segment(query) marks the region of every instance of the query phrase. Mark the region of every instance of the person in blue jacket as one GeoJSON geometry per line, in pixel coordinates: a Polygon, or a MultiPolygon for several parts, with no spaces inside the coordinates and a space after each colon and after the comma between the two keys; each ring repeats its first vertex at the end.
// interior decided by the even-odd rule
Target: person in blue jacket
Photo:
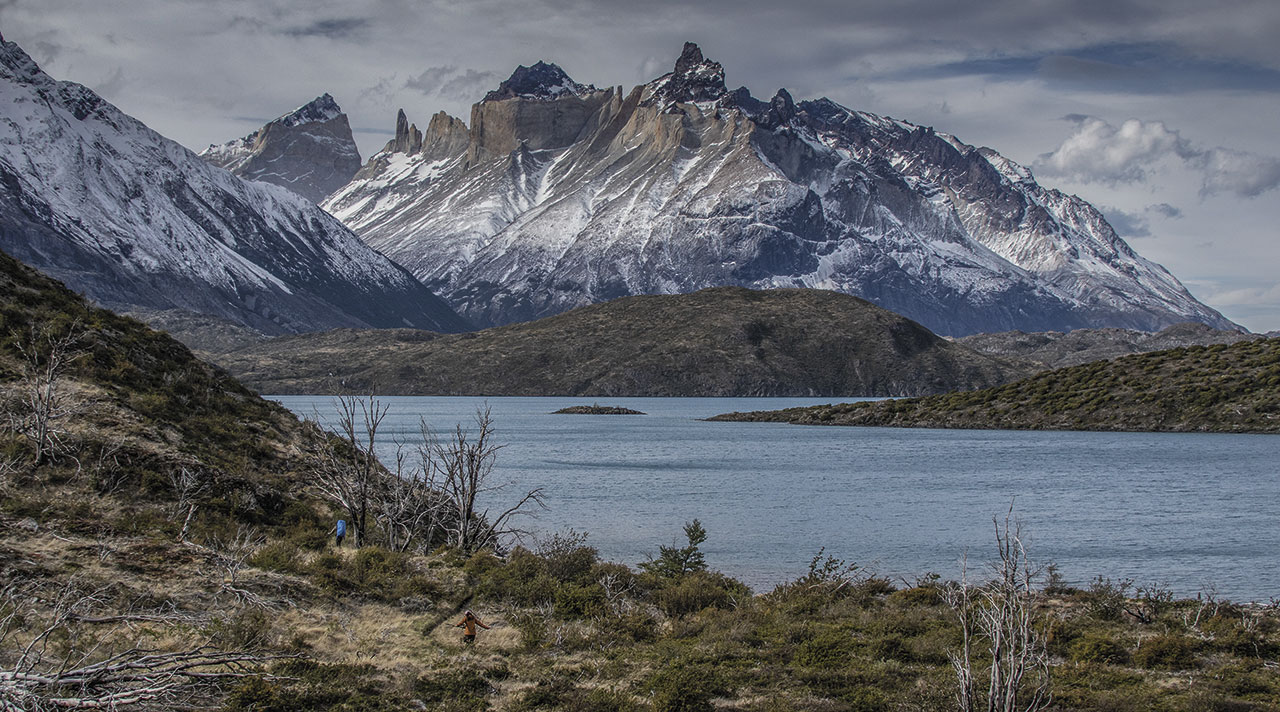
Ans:
{"type": "Polygon", "coordinates": [[[343,541],[346,533],[346,524],[345,520],[339,519],[336,525],[336,546],[341,547],[343,541]]]}

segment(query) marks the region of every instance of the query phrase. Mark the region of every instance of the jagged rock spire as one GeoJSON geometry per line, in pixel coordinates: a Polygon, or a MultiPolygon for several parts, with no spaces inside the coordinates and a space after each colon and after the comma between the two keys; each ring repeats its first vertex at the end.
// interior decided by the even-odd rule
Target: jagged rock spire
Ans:
{"type": "Polygon", "coordinates": [[[398,109],[395,138],[385,146],[384,151],[414,154],[420,150],[422,145],[422,133],[417,129],[416,124],[410,124],[403,109],[398,109]]]}
{"type": "Polygon", "coordinates": [[[697,44],[690,42],[686,42],[672,72],[650,83],[651,93],[648,103],[692,102],[715,101],[727,93],[723,68],[719,63],[706,59],[697,44]]]}

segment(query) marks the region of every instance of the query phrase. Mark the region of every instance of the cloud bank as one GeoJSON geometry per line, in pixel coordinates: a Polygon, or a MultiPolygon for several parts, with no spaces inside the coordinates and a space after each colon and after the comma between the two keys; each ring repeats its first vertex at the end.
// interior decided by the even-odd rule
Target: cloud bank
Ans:
{"type": "Polygon", "coordinates": [[[1223,147],[1199,148],[1160,121],[1127,120],[1117,127],[1100,118],[1082,115],[1063,117],[1077,125],[1074,131],[1055,151],[1041,155],[1033,165],[1038,174],[1064,178],[1083,183],[1101,183],[1110,185],[1145,182],[1155,170],[1170,164],[1198,172],[1201,176],[1201,196],[1226,193],[1249,199],[1280,187],[1280,159],[1223,147]]]}

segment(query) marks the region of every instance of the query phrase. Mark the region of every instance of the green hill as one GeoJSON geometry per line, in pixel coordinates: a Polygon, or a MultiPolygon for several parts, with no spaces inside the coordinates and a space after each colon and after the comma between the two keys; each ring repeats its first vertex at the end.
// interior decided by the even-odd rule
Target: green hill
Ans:
{"type": "Polygon", "coordinates": [[[398,395],[743,396],[821,395],[894,396],[923,394],[1002,383],[1029,372],[1026,367],[983,355],[939,338],[920,325],[856,297],[820,290],[786,289],[758,291],[726,286],[690,294],[628,297],[535,321],[464,334],[442,336],[419,331],[339,331],[281,337],[210,357],[247,384],[264,393],[377,393],[398,395]]]}
{"type": "Polygon", "coordinates": [[[888,401],[842,404],[716,416],[713,420],[782,422],[811,424],[941,428],[1280,433],[1280,338],[1207,346],[1184,347],[1080,365],[1041,373],[1017,382],[981,390],[888,401]]]}

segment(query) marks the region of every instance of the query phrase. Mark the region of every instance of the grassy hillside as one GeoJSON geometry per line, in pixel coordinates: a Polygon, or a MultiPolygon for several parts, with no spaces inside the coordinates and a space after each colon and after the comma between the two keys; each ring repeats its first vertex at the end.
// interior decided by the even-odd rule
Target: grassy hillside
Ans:
{"type": "Polygon", "coordinates": [[[858,298],[826,291],[797,289],[754,291],[741,288],[717,288],[686,295],[628,297],[536,321],[460,335],[441,336],[413,331],[340,331],[280,338],[210,357],[262,393],[374,392],[398,395],[765,396],[796,395],[913,395],[1002,383],[1028,371],[943,340],[917,324],[858,298]]]}
{"type": "Polygon", "coordinates": [[[890,401],[830,405],[768,412],[724,414],[715,420],[788,422],[810,424],[943,428],[1280,433],[1280,339],[1260,339],[1228,345],[1196,346],[1130,356],[1046,372],[1008,385],[980,390],[890,401]]]}
{"type": "MultiPolygon", "coordinates": [[[[334,547],[331,526],[338,513],[308,482],[336,446],[191,356],[185,348],[129,319],[91,308],[65,289],[0,255],[3,332],[0,372],[6,415],[20,416],[29,384],[31,336],[78,334],[82,351],[61,380],[60,448],[42,463],[32,462],[32,433],[0,417],[0,709],[61,709],[114,694],[100,709],[214,709],[230,712],[409,710],[614,712],[933,711],[953,708],[957,684],[948,656],[963,640],[955,609],[945,601],[960,588],[933,575],[896,583],[821,554],[791,581],[758,595],[707,566],[699,545],[720,535],[689,524],[686,544],[662,548],[638,568],[600,560],[586,535],[567,531],[503,551],[465,552],[432,544],[394,552],[376,531],[365,548],[334,547]],[[120,678],[110,665],[175,655],[192,668],[120,678]],[[473,646],[464,645],[455,623],[470,608],[488,625],[473,646]],[[184,500],[172,475],[188,467],[203,473],[209,486],[184,500]],[[91,672],[56,685],[40,681],[82,668],[91,672]]],[[[1273,671],[1280,652],[1280,615],[1274,606],[1238,605],[1214,598],[1175,602],[1164,588],[1101,579],[1078,589],[1049,576],[1034,579],[1034,591],[1019,595],[1044,646],[1054,710],[1280,711],[1280,682],[1273,671]]],[[[980,690],[990,661],[985,638],[977,636],[973,661],[980,690]]]]}

